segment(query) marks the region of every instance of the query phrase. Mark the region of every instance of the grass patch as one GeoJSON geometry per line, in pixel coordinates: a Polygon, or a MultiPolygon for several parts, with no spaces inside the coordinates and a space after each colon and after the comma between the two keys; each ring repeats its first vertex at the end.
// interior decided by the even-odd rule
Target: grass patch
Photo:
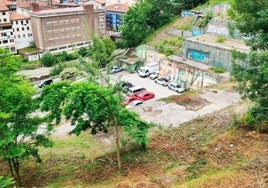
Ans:
{"type": "Polygon", "coordinates": [[[225,71],[225,69],[221,67],[212,67],[209,69],[216,73],[224,73],[225,71]]]}
{"type": "Polygon", "coordinates": [[[185,187],[190,188],[194,188],[213,187],[226,187],[228,185],[231,187],[241,187],[240,182],[242,181],[246,182],[246,181],[250,182],[251,178],[246,174],[238,172],[234,170],[227,170],[223,169],[225,170],[213,171],[211,173],[205,174],[196,179],[191,180],[179,185],[173,186],[176,188],[185,188],[185,187]]]}

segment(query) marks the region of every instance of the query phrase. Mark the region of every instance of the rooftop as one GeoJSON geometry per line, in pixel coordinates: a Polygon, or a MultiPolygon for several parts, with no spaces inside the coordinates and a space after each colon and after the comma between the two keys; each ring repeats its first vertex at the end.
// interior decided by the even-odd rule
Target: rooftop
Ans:
{"type": "Polygon", "coordinates": [[[222,43],[218,42],[217,41],[218,37],[219,37],[218,35],[208,34],[204,34],[204,35],[187,38],[184,40],[208,45],[224,49],[231,50],[236,49],[237,51],[244,52],[248,52],[250,51],[250,47],[246,45],[244,41],[239,40],[226,37],[224,37],[224,41],[222,43]]]}
{"type": "Polygon", "coordinates": [[[30,19],[30,17],[24,16],[24,15],[13,12],[12,12],[10,16],[10,20],[12,21],[17,20],[23,20],[30,19]]]}
{"type": "Polygon", "coordinates": [[[125,4],[121,4],[117,3],[119,4],[114,4],[106,6],[106,10],[109,11],[115,12],[126,13],[129,7],[129,6],[125,4]]]}

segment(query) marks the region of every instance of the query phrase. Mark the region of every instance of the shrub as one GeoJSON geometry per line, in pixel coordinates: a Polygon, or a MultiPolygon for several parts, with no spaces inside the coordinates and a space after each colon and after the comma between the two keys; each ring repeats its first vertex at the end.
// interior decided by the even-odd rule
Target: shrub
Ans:
{"type": "Polygon", "coordinates": [[[58,63],[59,61],[57,57],[49,53],[45,53],[45,55],[44,53],[40,60],[43,65],[47,67],[50,67],[58,63]]]}
{"type": "Polygon", "coordinates": [[[213,67],[209,69],[216,73],[224,73],[225,71],[225,69],[221,67],[213,67]]]}
{"type": "Polygon", "coordinates": [[[76,67],[73,67],[69,68],[65,68],[60,74],[60,78],[63,79],[74,79],[78,74],[79,76],[79,71],[76,67]]]}

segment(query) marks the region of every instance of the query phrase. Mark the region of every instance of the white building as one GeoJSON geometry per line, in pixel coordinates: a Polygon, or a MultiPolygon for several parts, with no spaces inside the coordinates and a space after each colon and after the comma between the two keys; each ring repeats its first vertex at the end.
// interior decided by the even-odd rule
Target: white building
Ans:
{"type": "Polygon", "coordinates": [[[13,33],[15,41],[15,48],[16,50],[31,46],[33,43],[34,42],[33,37],[31,24],[30,19],[30,17],[27,17],[23,15],[12,12],[10,16],[10,18],[12,25],[13,33]]]}
{"type": "Polygon", "coordinates": [[[0,4],[0,47],[6,49],[10,49],[8,50],[12,53],[16,53],[14,36],[13,35],[12,25],[10,19],[10,12],[7,6],[2,4],[0,4]]]}

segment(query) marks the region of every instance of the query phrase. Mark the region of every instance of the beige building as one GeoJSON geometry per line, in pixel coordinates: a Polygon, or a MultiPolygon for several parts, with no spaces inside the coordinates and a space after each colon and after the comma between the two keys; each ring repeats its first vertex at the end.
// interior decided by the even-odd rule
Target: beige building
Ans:
{"type": "Polygon", "coordinates": [[[92,33],[96,35],[103,36],[105,35],[106,15],[105,9],[94,9],[94,6],[92,4],[76,7],[61,8],[45,10],[40,10],[40,9],[37,3],[31,3],[31,10],[30,14],[32,26],[34,41],[37,48],[54,53],[64,51],[68,51],[82,47],[87,46],[90,42],[92,33]]]}

